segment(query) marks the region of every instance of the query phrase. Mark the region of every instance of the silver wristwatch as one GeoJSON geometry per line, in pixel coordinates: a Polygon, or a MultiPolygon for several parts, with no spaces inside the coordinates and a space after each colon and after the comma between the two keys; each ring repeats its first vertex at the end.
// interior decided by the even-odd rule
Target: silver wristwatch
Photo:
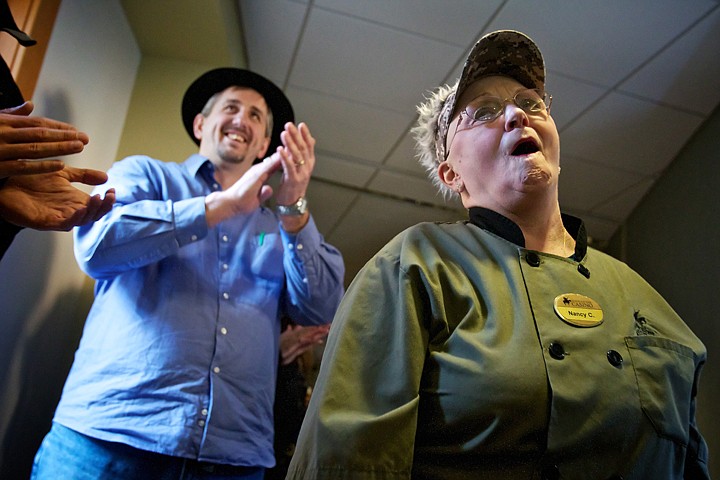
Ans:
{"type": "Polygon", "coordinates": [[[307,211],[308,207],[307,201],[305,197],[300,197],[296,202],[290,205],[277,205],[276,208],[277,213],[281,215],[294,216],[298,216],[302,215],[307,211]]]}

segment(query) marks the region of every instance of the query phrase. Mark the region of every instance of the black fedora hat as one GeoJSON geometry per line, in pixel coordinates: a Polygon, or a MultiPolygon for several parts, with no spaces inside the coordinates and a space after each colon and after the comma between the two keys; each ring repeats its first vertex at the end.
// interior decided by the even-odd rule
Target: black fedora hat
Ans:
{"type": "Polygon", "coordinates": [[[206,72],[194,81],[187,90],[182,100],[182,116],[184,127],[193,141],[199,145],[199,140],[195,138],[193,127],[194,119],[213,95],[233,86],[251,88],[263,96],[273,116],[273,129],[268,152],[272,153],[281,143],[280,134],[284,129],[285,123],[294,121],[294,113],[290,102],[281,90],[274,83],[262,76],[248,70],[236,68],[218,68],[206,72]]]}

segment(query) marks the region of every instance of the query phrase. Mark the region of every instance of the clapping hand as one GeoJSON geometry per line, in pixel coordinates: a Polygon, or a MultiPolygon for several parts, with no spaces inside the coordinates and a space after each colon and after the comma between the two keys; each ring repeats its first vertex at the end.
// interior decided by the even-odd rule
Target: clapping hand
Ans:
{"type": "Polygon", "coordinates": [[[280,335],[280,343],[281,361],[282,365],[287,365],[291,363],[314,345],[322,344],[329,331],[330,325],[306,326],[294,325],[290,324],[280,335]]]}
{"type": "Polygon", "coordinates": [[[78,182],[90,185],[98,185],[107,181],[107,176],[103,171],[65,166],[62,170],[43,174],[11,176],[0,190],[0,214],[6,221],[21,226],[41,230],[51,230],[66,231],[100,218],[110,210],[115,200],[115,193],[113,189],[108,190],[103,197],[97,194],[92,196],[72,186],[70,182],[78,182]]]}
{"type": "Polygon", "coordinates": [[[30,102],[26,102],[18,107],[0,110],[0,179],[10,176],[46,173],[61,170],[63,166],[63,162],[59,160],[33,160],[78,153],[82,151],[89,140],[87,134],[80,132],[71,125],[66,123],[42,117],[29,117],[34,105],[30,102]]]}
{"type": "Polygon", "coordinates": [[[56,230],[65,231],[98,219],[110,211],[115,199],[114,189],[108,190],[103,197],[96,195],[91,196],[72,186],[72,181],[91,185],[98,185],[107,181],[107,174],[97,170],[69,167],[59,160],[35,160],[81,152],[89,140],[87,135],[69,124],[42,117],[28,117],[34,108],[30,101],[16,107],[0,111],[0,215],[5,220],[16,225],[41,230],[56,230]]]}

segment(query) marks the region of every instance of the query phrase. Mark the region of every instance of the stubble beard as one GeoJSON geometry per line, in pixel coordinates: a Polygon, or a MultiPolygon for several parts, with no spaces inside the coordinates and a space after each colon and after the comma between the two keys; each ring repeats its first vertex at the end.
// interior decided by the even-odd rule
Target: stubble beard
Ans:
{"type": "MultiPolygon", "coordinates": [[[[248,153],[246,148],[245,153],[238,153],[232,149],[225,147],[221,145],[218,149],[218,157],[224,162],[231,164],[238,165],[244,163],[248,158],[248,153]]],[[[255,160],[254,157],[251,162],[255,160]]]]}

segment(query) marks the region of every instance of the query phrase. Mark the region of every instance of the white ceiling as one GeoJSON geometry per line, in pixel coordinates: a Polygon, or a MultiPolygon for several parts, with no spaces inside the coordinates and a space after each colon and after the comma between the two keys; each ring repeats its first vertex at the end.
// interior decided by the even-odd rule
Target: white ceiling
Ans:
{"type": "MultiPolygon", "coordinates": [[[[548,67],[547,90],[554,95],[552,113],[560,130],[562,147],[561,208],[583,218],[597,246],[608,240],[694,133],[720,102],[720,0],[233,0],[239,10],[247,66],[277,82],[291,99],[298,120],[307,122],[315,138],[318,161],[308,196],[312,213],[327,239],[344,253],[348,283],[360,267],[387,241],[407,226],[423,221],[450,221],[467,218],[459,204],[445,204],[416,162],[408,131],[415,121],[415,108],[428,90],[456,80],[469,49],[482,34],[504,27],[523,31],[539,43],[548,67]]],[[[232,20],[231,0],[208,2],[224,22],[232,20]]],[[[224,34],[226,43],[236,44],[224,28],[190,29],[204,38],[224,34]]],[[[158,15],[141,15],[155,27],[148,27],[158,48],[158,15]]],[[[148,9],[148,1],[122,0],[134,25],[130,5],[148,9]]],[[[199,21],[202,9],[188,6],[199,21]]],[[[215,48],[203,46],[206,58],[215,48]]]]}
{"type": "Polygon", "coordinates": [[[470,47],[484,33],[504,27],[524,31],[540,45],[548,67],[547,90],[554,95],[552,113],[561,132],[561,208],[584,218],[593,239],[600,245],[611,236],[720,101],[720,3],[712,0],[563,0],[543,1],[507,0],[238,0],[249,67],[277,82],[293,102],[297,119],[307,122],[317,140],[318,161],[310,194],[311,208],[327,239],[344,251],[350,279],[368,258],[401,229],[420,221],[465,219],[465,211],[442,201],[415,160],[408,130],[415,121],[415,108],[429,89],[456,80],[470,47]]]}

